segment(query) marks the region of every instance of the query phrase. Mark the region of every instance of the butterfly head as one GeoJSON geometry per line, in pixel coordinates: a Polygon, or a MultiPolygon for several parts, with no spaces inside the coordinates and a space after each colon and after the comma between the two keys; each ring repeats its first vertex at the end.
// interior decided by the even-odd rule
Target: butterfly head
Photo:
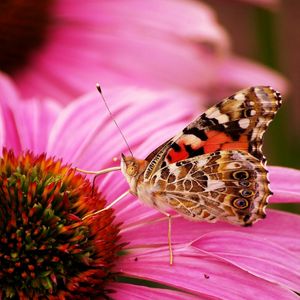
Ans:
{"type": "Polygon", "coordinates": [[[139,178],[143,173],[145,170],[147,165],[147,161],[137,159],[131,156],[126,156],[122,153],[121,164],[121,170],[126,179],[130,186],[131,192],[135,194],[136,194],[136,190],[137,182],[139,178]]]}

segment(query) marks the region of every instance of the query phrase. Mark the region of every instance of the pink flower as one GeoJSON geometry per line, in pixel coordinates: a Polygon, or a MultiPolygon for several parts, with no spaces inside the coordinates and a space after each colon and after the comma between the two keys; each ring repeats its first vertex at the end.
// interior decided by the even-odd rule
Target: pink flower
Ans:
{"type": "Polygon", "coordinates": [[[227,89],[232,93],[235,89],[254,84],[272,84],[283,92],[286,88],[285,81],[279,76],[262,66],[258,68],[254,63],[241,64],[233,59],[230,50],[230,41],[224,29],[217,21],[213,10],[203,3],[189,0],[164,0],[142,1],[135,0],[95,1],[77,1],[76,4],[69,0],[36,2],[32,0],[30,4],[12,2],[4,7],[0,19],[1,24],[0,43],[4,45],[0,53],[0,69],[12,75],[24,97],[52,97],[65,104],[82,93],[93,89],[96,82],[100,82],[104,87],[128,84],[136,86],[157,89],[180,89],[203,96],[202,101],[209,101],[213,91],[227,89]],[[257,78],[257,71],[261,74],[257,78]]]}
{"type": "MultiPolygon", "coordinates": [[[[121,243],[126,243],[119,258],[113,262],[112,274],[117,274],[105,287],[105,291],[113,290],[112,298],[119,299],[297,299],[295,292],[299,292],[300,280],[300,217],[296,215],[268,209],[267,218],[250,228],[242,228],[220,222],[215,224],[190,222],[179,218],[174,218],[172,228],[172,236],[174,251],[174,266],[169,266],[169,253],[167,245],[167,221],[159,212],[144,206],[132,195],[115,205],[115,223],[120,225],[121,243]]],[[[26,102],[21,102],[13,86],[2,77],[0,83],[0,113],[1,117],[0,136],[1,145],[10,148],[16,153],[30,149],[37,155],[45,152],[75,166],[87,169],[100,169],[115,165],[112,158],[127,150],[123,141],[95,92],[86,95],[74,101],[63,109],[49,100],[41,102],[36,99],[26,102]]],[[[105,93],[111,108],[135,155],[142,158],[158,145],[182,128],[192,116],[193,112],[192,106],[186,106],[182,98],[192,101],[197,101],[186,94],[171,94],[131,88],[129,89],[111,89],[105,93]],[[138,98],[144,101],[134,101],[138,98]]],[[[270,171],[274,195],[270,202],[299,202],[300,198],[299,180],[300,171],[285,168],[271,167],[270,171]]],[[[97,182],[99,190],[109,203],[129,188],[119,171],[99,177],[97,182]]]]}

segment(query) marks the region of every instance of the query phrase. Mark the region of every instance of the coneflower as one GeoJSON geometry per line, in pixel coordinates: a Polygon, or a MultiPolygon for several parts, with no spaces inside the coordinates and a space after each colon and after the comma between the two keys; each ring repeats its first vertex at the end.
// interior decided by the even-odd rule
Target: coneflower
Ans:
{"type": "MultiPolygon", "coordinates": [[[[169,300],[222,299],[298,299],[300,280],[300,219],[299,215],[267,209],[267,218],[251,227],[244,228],[219,222],[215,224],[188,221],[175,217],[172,222],[172,240],[174,263],[169,265],[168,232],[167,219],[156,210],[143,206],[139,200],[132,195],[125,198],[114,206],[114,217],[111,211],[104,211],[96,216],[82,220],[87,214],[106,205],[102,195],[109,204],[129,188],[120,171],[97,177],[95,188],[102,192],[93,195],[91,185],[68,165],[85,169],[96,170],[113,166],[113,157],[119,157],[121,152],[126,153],[126,146],[107,115],[107,111],[101,108],[97,92],[83,96],[63,109],[53,105],[51,101],[19,101],[16,90],[4,80],[0,73],[0,146],[10,148],[1,154],[1,218],[2,224],[0,242],[1,253],[0,264],[1,277],[0,287],[2,298],[23,299],[41,298],[58,299],[93,299],[109,297],[115,300],[156,299],[169,300]],[[31,235],[25,232],[31,227],[31,235]],[[63,163],[53,158],[60,157],[63,163]]],[[[146,90],[123,88],[106,92],[111,108],[130,145],[135,156],[144,157],[157,146],[181,129],[192,117],[194,110],[190,96],[182,94],[156,93],[146,90]]],[[[271,187],[274,193],[269,202],[300,202],[299,171],[285,168],[270,168],[271,187]]]]}
{"type": "Polygon", "coordinates": [[[0,267],[0,299],[38,299],[42,298],[61,299],[85,299],[106,294],[105,285],[108,280],[112,280],[113,275],[111,269],[114,264],[118,252],[121,248],[119,241],[119,227],[113,223],[114,218],[113,211],[109,209],[92,218],[82,219],[86,214],[96,208],[100,209],[104,207],[106,202],[98,192],[93,190],[89,181],[76,173],[74,169],[53,158],[47,158],[45,153],[37,156],[28,151],[16,156],[13,151],[4,149],[0,161],[0,267]]]}

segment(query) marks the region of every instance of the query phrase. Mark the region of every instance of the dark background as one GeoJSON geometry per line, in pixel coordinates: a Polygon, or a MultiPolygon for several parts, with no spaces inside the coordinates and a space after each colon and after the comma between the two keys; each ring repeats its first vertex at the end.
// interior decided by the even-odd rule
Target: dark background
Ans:
{"type": "Polygon", "coordinates": [[[286,0],[278,1],[278,5],[274,8],[268,9],[245,2],[237,0],[226,1],[222,0],[205,0],[204,2],[211,6],[217,14],[218,20],[226,29],[231,39],[233,52],[252,59],[276,70],[283,74],[288,81],[289,85],[289,90],[287,95],[283,95],[284,104],[266,134],[264,147],[268,160],[269,164],[274,165],[286,166],[296,168],[300,168],[300,92],[298,87],[300,80],[300,61],[299,57],[300,45],[300,0],[286,0]]]}

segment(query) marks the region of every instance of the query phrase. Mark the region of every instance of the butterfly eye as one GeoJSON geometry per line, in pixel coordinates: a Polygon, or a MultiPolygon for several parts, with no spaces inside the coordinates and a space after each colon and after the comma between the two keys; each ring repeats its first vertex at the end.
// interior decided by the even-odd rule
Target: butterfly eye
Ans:
{"type": "Polygon", "coordinates": [[[137,169],[138,169],[136,165],[134,164],[130,164],[129,166],[128,164],[126,171],[129,176],[135,176],[137,173],[137,169]]]}
{"type": "Polygon", "coordinates": [[[237,180],[241,180],[248,179],[249,177],[249,173],[246,171],[237,171],[232,173],[233,178],[237,180]]]}
{"type": "Polygon", "coordinates": [[[254,194],[254,192],[252,190],[244,189],[240,191],[240,195],[247,198],[253,196],[254,194]]]}
{"type": "Polygon", "coordinates": [[[238,209],[244,209],[248,207],[249,205],[249,201],[243,198],[237,198],[233,200],[232,203],[233,206],[238,209]]]}

